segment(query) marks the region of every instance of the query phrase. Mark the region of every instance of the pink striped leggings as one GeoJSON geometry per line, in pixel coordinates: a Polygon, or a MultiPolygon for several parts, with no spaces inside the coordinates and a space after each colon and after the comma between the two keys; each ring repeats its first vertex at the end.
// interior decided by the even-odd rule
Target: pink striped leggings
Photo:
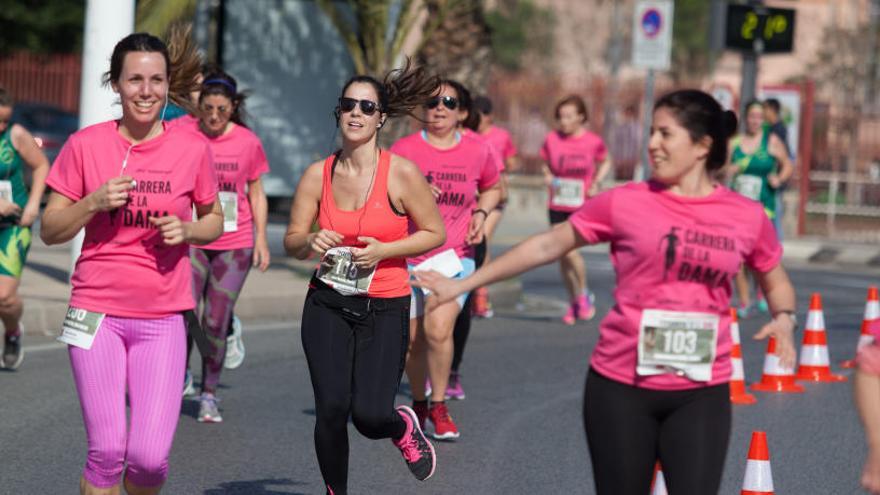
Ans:
{"type": "Polygon", "coordinates": [[[108,315],[103,321],[90,350],[69,346],[71,366],[81,405],[88,442],[88,458],[83,473],[85,479],[97,488],[108,488],[119,484],[124,466],[127,462],[127,478],[131,484],[143,487],[153,487],[162,484],[167,477],[168,459],[181,407],[181,397],[186,351],[186,332],[182,314],[154,319],[113,317],[108,315]],[[130,426],[126,422],[126,390],[131,413],[130,426]]]}

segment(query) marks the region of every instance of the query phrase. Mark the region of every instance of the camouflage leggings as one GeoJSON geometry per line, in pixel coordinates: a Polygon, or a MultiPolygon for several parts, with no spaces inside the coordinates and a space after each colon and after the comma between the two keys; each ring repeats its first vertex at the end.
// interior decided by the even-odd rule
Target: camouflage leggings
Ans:
{"type": "Polygon", "coordinates": [[[226,339],[235,303],[243,286],[251,266],[253,249],[249,248],[226,250],[211,250],[191,248],[191,257],[193,272],[193,291],[197,306],[196,313],[201,315],[201,323],[210,344],[210,353],[203,359],[202,374],[202,392],[215,393],[218,384],[226,353],[226,339]]]}

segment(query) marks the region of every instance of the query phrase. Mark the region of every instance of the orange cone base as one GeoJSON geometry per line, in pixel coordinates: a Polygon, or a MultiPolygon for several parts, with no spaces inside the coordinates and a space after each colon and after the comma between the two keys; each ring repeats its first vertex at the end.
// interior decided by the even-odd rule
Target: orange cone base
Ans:
{"type": "Polygon", "coordinates": [[[740,395],[731,395],[730,398],[731,403],[739,405],[752,405],[758,402],[754,395],[746,393],[744,393],[740,395]]]}
{"type": "Polygon", "coordinates": [[[849,359],[851,360],[846,360],[841,362],[839,367],[846,369],[852,369],[856,368],[856,361],[853,359],[849,359]]]}
{"type": "Polygon", "coordinates": [[[804,387],[794,382],[794,376],[764,376],[761,382],[755,383],[749,387],[753,390],[762,392],[779,393],[802,393],[805,391],[804,387]]]}
{"type": "Polygon", "coordinates": [[[832,374],[829,368],[825,366],[808,366],[800,365],[796,377],[797,380],[818,382],[844,382],[849,379],[845,376],[832,374]]]}
{"type": "Polygon", "coordinates": [[[750,394],[746,391],[745,384],[741,380],[736,382],[730,382],[729,386],[730,392],[730,399],[731,403],[741,405],[748,405],[755,404],[757,400],[754,395],[750,394]]]}

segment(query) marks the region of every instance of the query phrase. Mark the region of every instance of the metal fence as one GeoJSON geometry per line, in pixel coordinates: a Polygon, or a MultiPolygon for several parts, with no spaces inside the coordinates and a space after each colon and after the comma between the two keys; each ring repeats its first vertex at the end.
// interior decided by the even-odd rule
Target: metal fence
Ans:
{"type": "Polygon", "coordinates": [[[10,92],[16,101],[28,101],[52,104],[70,112],[76,112],[79,106],[81,67],[81,58],[78,54],[40,55],[21,52],[0,57],[0,86],[10,92]]]}

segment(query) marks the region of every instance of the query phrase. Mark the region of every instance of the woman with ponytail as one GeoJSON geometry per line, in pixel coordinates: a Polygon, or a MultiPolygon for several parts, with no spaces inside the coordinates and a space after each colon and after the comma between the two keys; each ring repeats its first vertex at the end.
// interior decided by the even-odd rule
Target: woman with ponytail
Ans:
{"type": "Polygon", "coordinates": [[[652,180],[626,184],[591,197],[567,219],[546,232],[529,238],[464,280],[450,280],[437,273],[419,272],[417,284],[437,294],[428,304],[439,306],[476,287],[501,280],[551,262],[586,244],[611,243],[611,258],[616,272],[615,305],[600,324],[600,337],[591,357],[583,404],[583,417],[598,495],[640,495],[649,492],[654,466],[659,457],[670,493],[718,493],[732,423],[728,384],[731,374],[730,285],[742,262],[755,270],[774,316],[754,338],[776,337],[776,352],[782,366],[791,367],[796,356],[793,341],[795,294],[781,261],[782,249],[763,207],[720,185],[713,178],[727,160],[727,141],[736,129],[736,118],[706,93],[695,90],[681,90],[662,97],[655,106],[649,144],[652,180]]]}
{"type": "Polygon", "coordinates": [[[347,426],[349,416],[360,433],[371,439],[391,438],[417,480],[426,480],[434,473],[435,451],[422,432],[415,413],[407,406],[393,407],[403,370],[409,341],[410,290],[406,259],[436,248],[446,240],[443,223],[428,184],[414,163],[378,147],[376,137],[388,118],[407,115],[438,91],[439,80],[420,68],[411,68],[409,60],[404,68],[390,72],[382,82],[368,76],[354,76],[344,85],[334,113],[342,136],[342,149],[306,169],[296,190],[284,244],[286,252],[302,260],[317,255],[321,260],[310,282],[302,316],[301,335],[314,391],[316,416],[315,444],[318,461],[328,494],[339,495],[347,494],[349,448],[347,426]],[[316,221],[319,230],[311,230],[316,221]]]}
{"type": "Polygon", "coordinates": [[[224,234],[214,242],[192,249],[193,289],[197,307],[201,307],[201,325],[207,336],[208,353],[202,357],[202,387],[198,417],[199,422],[218,423],[222,421],[217,402],[216,394],[222,368],[237,368],[245,354],[241,340],[241,325],[232,325],[234,306],[252,266],[265,272],[270,261],[266,230],[268,210],[260,176],[270,171],[261,140],[245,126],[244,94],[238,90],[237,82],[233,77],[217,68],[206,72],[199,94],[199,120],[185,123],[193,131],[205,136],[210,143],[224,216],[224,234]]]}
{"type": "Polygon", "coordinates": [[[70,304],[59,340],[68,344],[72,372],[81,404],[89,451],[80,482],[80,493],[88,495],[120,494],[120,477],[128,494],[158,494],[167,477],[169,456],[181,406],[180,393],[186,358],[186,331],[183,313],[194,309],[189,246],[208,244],[221,235],[223,222],[211,152],[207,141],[180,127],[170,127],[160,119],[169,94],[169,81],[180,75],[163,41],[144,32],[123,37],[114,48],[105,80],[120,97],[122,118],[86,127],[69,137],[50,171],[47,184],[52,190],[41,223],[41,239],[48,245],[70,241],[83,227],[86,235],[73,274],[70,304]]]}

